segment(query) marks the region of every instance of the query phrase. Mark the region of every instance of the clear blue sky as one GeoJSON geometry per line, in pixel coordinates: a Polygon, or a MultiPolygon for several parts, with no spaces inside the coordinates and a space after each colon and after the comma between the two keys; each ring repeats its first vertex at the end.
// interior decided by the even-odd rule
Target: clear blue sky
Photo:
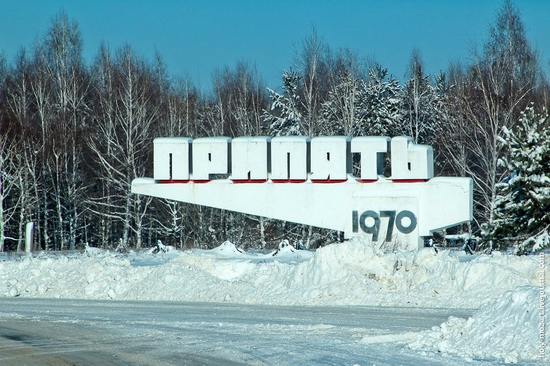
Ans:
{"type": "MultiPolygon", "coordinates": [[[[21,46],[30,48],[35,40],[44,34],[56,14],[61,10],[65,11],[70,19],[78,22],[84,42],[84,55],[88,63],[94,58],[103,40],[113,51],[128,42],[136,52],[151,61],[156,49],[163,58],[171,76],[189,76],[199,88],[209,88],[212,72],[227,65],[233,67],[239,59],[255,64],[260,75],[270,88],[279,89],[282,71],[292,65],[295,51],[315,27],[319,36],[333,49],[346,47],[387,67],[390,73],[402,81],[413,47],[420,50],[427,72],[432,74],[446,69],[450,61],[466,60],[472,45],[480,45],[486,36],[489,24],[493,22],[496,10],[502,5],[502,0],[398,0],[329,1],[249,0],[236,1],[210,0],[183,1],[103,0],[88,1],[52,0],[0,0],[0,48],[10,63],[21,46]]],[[[515,0],[526,26],[528,38],[541,54],[544,68],[548,68],[550,56],[550,0],[515,0]]]]}

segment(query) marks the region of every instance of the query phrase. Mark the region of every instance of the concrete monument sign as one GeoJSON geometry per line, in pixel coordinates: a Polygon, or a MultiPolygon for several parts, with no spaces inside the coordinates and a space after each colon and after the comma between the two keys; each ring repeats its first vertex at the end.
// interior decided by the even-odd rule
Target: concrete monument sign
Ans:
{"type": "Polygon", "coordinates": [[[290,136],[286,137],[240,137],[232,139],[227,137],[192,138],[180,137],[158,138],[154,140],[154,178],[136,178],[132,183],[132,192],[136,193],[235,211],[341,231],[346,238],[358,235],[368,235],[376,242],[392,241],[407,249],[416,249],[423,244],[422,238],[436,231],[470,221],[472,217],[472,179],[459,177],[433,177],[433,151],[431,146],[414,144],[409,137],[357,137],[352,139],[342,136],[323,137],[290,136]],[[360,162],[360,174],[356,177],[352,175],[353,154],[357,154],[360,162]],[[383,174],[386,153],[390,156],[391,176],[386,178],[383,174]]]}

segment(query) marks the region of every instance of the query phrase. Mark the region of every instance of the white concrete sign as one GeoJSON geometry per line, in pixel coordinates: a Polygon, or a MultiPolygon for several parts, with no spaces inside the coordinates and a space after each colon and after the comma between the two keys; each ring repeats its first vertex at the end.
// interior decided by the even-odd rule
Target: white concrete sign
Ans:
{"type": "Polygon", "coordinates": [[[343,136],[323,137],[290,136],[273,138],[265,137],[214,137],[193,139],[182,137],[158,138],[154,140],[154,178],[136,178],[132,183],[132,192],[147,195],[235,211],[341,231],[346,238],[358,235],[368,235],[376,242],[394,242],[404,249],[416,249],[423,244],[422,237],[431,236],[433,232],[470,221],[472,217],[472,179],[457,177],[433,177],[433,150],[431,146],[414,144],[409,137],[357,137],[352,139],[343,136]],[[390,157],[391,176],[386,178],[383,174],[386,154],[390,157]],[[357,178],[351,174],[354,155],[361,168],[357,178]]]}

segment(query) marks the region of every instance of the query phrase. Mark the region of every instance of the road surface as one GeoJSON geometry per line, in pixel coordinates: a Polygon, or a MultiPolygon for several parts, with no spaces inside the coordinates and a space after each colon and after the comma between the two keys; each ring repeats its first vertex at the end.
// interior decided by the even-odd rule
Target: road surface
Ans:
{"type": "MultiPolygon", "coordinates": [[[[459,365],[472,364],[462,359],[422,354],[407,348],[405,344],[417,332],[439,325],[451,315],[466,318],[472,314],[470,310],[363,307],[291,307],[201,303],[108,301],[21,298],[0,298],[0,365],[239,365],[396,365],[400,364],[447,365],[459,365]]],[[[492,360],[474,360],[474,364],[492,364],[492,360]]]]}

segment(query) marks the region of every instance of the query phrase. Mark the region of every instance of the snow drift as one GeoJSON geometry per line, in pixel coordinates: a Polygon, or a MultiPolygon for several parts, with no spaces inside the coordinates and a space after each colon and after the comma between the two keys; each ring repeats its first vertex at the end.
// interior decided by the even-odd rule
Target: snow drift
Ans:
{"type": "MultiPolygon", "coordinates": [[[[435,327],[431,332],[418,335],[416,340],[409,344],[410,348],[458,355],[469,358],[486,358],[497,357],[509,363],[516,363],[520,359],[541,359],[550,360],[547,354],[544,358],[545,351],[540,352],[546,345],[541,338],[550,330],[547,323],[541,323],[540,319],[549,319],[550,313],[550,302],[546,296],[542,298],[543,304],[539,303],[540,291],[537,287],[529,286],[523,286],[513,291],[507,291],[485,305],[472,317],[467,320],[453,317],[439,327],[435,327]]],[[[550,286],[545,289],[546,294],[550,290],[550,286]]]]}
{"type": "MultiPolygon", "coordinates": [[[[274,305],[345,305],[471,308],[480,310],[469,320],[451,318],[439,328],[419,335],[408,346],[426,352],[440,352],[471,357],[497,357],[510,361],[537,357],[539,353],[533,337],[539,337],[537,311],[541,272],[539,256],[519,257],[499,254],[470,256],[448,251],[435,252],[431,247],[414,252],[386,253],[357,238],[344,243],[329,245],[314,252],[295,249],[286,243],[273,253],[263,254],[243,252],[228,242],[213,250],[176,251],[169,247],[159,247],[153,251],[122,255],[96,249],[73,255],[52,255],[42,254],[14,259],[0,259],[0,296],[9,296],[131,300],[153,300],[221,302],[274,305]]],[[[546,278],[550,278],[548,266],[543,267],[546,278]]]]}

